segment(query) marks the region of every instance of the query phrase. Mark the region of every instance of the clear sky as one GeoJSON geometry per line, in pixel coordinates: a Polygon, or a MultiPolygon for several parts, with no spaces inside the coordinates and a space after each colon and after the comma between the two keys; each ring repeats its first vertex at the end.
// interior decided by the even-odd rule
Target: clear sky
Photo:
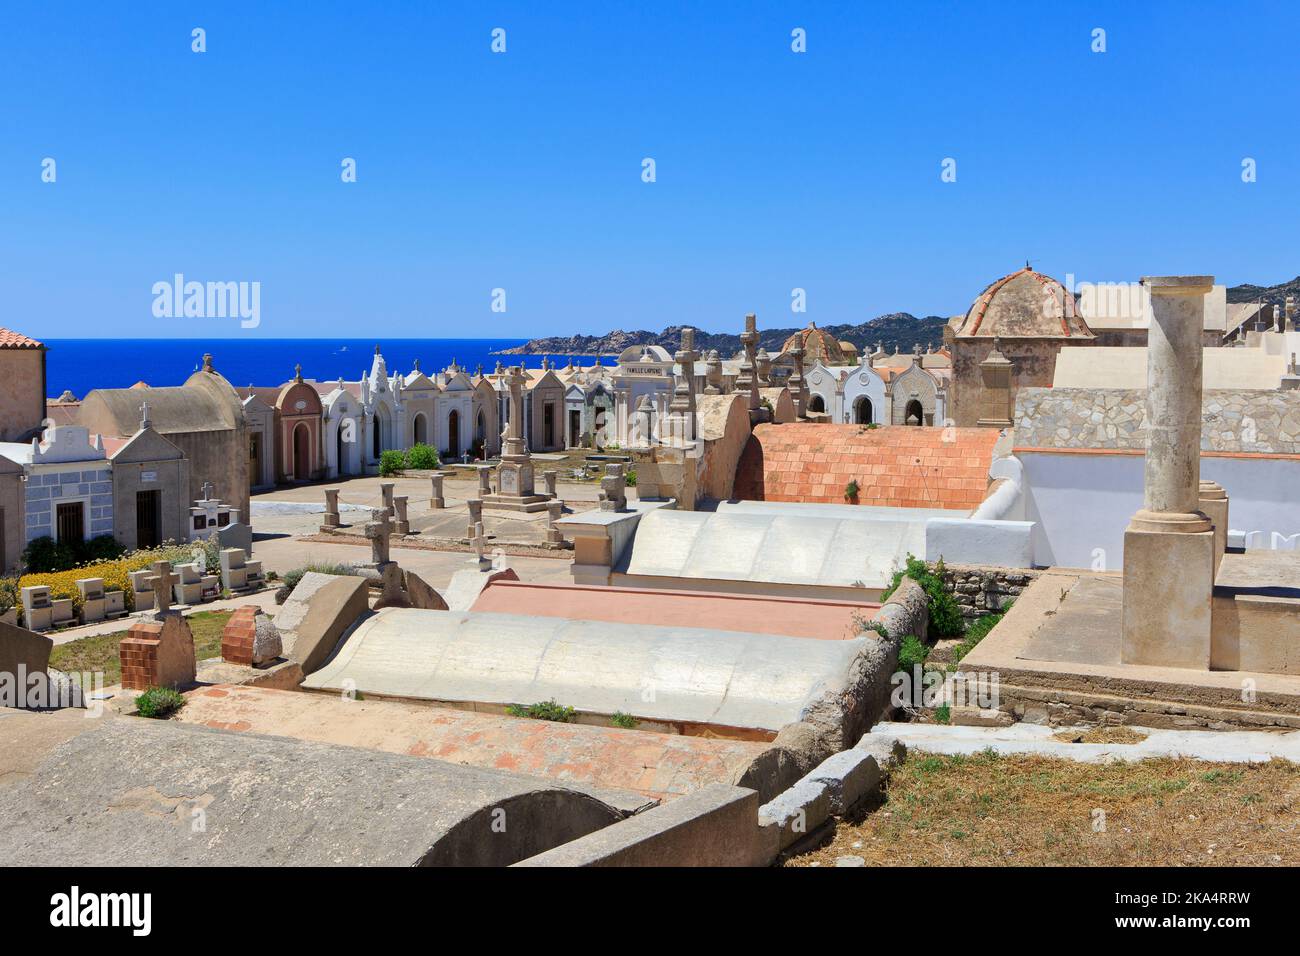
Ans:
{"type": "Polygon", "coordinates": [[[1133,280],[1142,274],[1212,273],[1225,282],[1275,283],[1300,273],[1295,241],[1300,172],[1296,3],[612,3],[5,3],[0,18],[0,323],[40,337],[529,336],[685,324],[737,332],[748,310],[766,327],[864,321],[886,312],[957,314],[992,280],[1023,265],[1082,281],[1133,280]],[[245,331],[236,318],[155,318],[152,287],[179,272],[189,280],[260,282],[260,326],[245,331]],[[791,314],[791,289],[806,289],[807,315],[791,314]],[[341,182],[343,158],[356,159],[357,182],[341,182]],[[206,30],[206,53],[191,52],[193,28],[206,30]],[[944,159],[956,159],[957,182],[940,181],[944,159]],[[492,29],[505,29],[506,53],[492,53],[492,29]],[[793,29],[806,29],[806,53],[791,51],[793,29]],[[506,312],[492,312],[492,289],[506,290],[506,312]],[[1257,182],[1242,182],[1244,158],[1256,160],[1257,182]],[[641,181],[645,157],[655,160],[656,182],[641,181]],[[1105,53],[1093,53],[1094,28],[1105,29],[1105,53]],[[44,159],[55,159],[55,182],[42,182],[44,159]]]}

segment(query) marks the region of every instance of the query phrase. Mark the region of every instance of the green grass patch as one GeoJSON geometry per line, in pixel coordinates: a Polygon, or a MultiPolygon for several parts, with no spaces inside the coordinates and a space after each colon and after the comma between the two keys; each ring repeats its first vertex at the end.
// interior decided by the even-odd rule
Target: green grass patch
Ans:
{"type": "MultiPolygon", "coordinates": [[[[57,645],[51,651],[50,666],[76,677],[82,672],[103,672],[105,686],[119,683],[121,678],[119,644],[127,635],[126,629],[105,634],[92,636],[57,645]]],[[[221,634],[233,611],[204,611],[189,615],[185,618],[193,633],[197,661],[220,656],[221,634]]]]}
{"type": "Polygon", "coordinates": [[[555,700],[551,700],[525,705],[513,704],[508,706],[507,711],[511,716],[566,723],[573,722],[576,714],[575,708],[557,704],[555,700]]]}

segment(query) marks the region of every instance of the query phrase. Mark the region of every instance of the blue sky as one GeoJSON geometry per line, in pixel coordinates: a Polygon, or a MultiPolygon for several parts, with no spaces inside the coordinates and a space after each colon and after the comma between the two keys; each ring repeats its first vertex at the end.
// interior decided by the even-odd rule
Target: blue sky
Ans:
{"type": "Polygon", "coordinates": [[[766,327],[863,321],[891,311],[950,315],[964,310],[987,282],[1031,260],[1042,272],[1091,282],[1163,273],[1212,273],[1225,282],[1278,282],[1299,273],[1292,219],[1300,198],[1294,4],[905,3],[64,3],[5,5],[0,24],[0,323],[42,338],[121,335],[171,337],[522,336],[689,324],[712,331],[738,330],[748,310],[766,327]],[[157,319],[150,288],[180,272],[189,280],[261,282],[261,326],[244,331],[235,318],[157,319]],[[807,289],[807,314],[791,314],[791,288],[807,289]],[[340,182],[342,158],[356,158],[358,182],[340,182]],[[191,53],[192,28],[206,29],[207,53],[191,53]],[[507,53],[491,53],[491,30],[505,28],[507,53]],[[807,30],[807,53],[792,53],[790,31],[807,30]],[[1258,182],[1241,182],[1243,158],[1256,160],[1258,182]],[[505,288],[507,312],[490,311],[492,289],[505,288]],[[941,162],[956,159],[957,182],[940,182],[941,162]],[[41,182],[43,158],[56,159],[57,182],[41,182]],[[657,182],[641,182],[642,158],[655,159],[657,182]],[[1091,52],[1096,27],[1106,30],[1106,53],[1091,52]]]}

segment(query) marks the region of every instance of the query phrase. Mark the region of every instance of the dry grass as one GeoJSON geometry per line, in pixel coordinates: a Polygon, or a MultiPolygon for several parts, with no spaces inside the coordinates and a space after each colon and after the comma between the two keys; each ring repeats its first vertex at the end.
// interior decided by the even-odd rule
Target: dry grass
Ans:
{"type": "MultiPolygon", "coordinates": [[[[106,634],[88,637],[55,646],[51,652],[50,667],[73,674],[84,672],[103,672],[105,686],[119,683],[121,676],[118,643],[128,635],[126,629],[106,634]]],[[[197,661],[220,656],[221,634],[233,611],[202,611],[185,616],[194,637],[197,661]]]]}
{"type": "Polygon", "coordinates": [[[785,862],[787,866],[832,865],[839,856],[862,856],[868,865],[1109,865],[1300,865],[1300,766],[1278,761],[1253,765],[1162,759],[1132,763],[1086,764],[1051,758],[986,754],[941,757],[917,752],[893,772],[881,800],[852,820],[839,821],[832,836],[815,850],[785,862]]]}

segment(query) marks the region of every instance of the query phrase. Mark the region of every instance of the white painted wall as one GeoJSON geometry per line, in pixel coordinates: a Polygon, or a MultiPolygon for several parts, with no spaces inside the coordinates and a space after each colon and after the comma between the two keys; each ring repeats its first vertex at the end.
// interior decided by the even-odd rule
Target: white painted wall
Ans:
{"type": "MultiPolygon", "coordinates": [[[[1142,505],[1144,456],[1031,453],[1018,452],[1025,474],[1025,519],[1038,523],[1033,536],[1036,563],[1068,567],[1118,569],[1122,568],[1123,535],[1129,519],[1142,505]]],[[[1229,531],[1263,533],[1252,536],[1250,546],[1270,545],[1274,531],[1285,538],[1300,533],[1300,462],[1292,459],[1202,457],[1201,477],[1219,482],[1229,494],[1229,531]]]]}

